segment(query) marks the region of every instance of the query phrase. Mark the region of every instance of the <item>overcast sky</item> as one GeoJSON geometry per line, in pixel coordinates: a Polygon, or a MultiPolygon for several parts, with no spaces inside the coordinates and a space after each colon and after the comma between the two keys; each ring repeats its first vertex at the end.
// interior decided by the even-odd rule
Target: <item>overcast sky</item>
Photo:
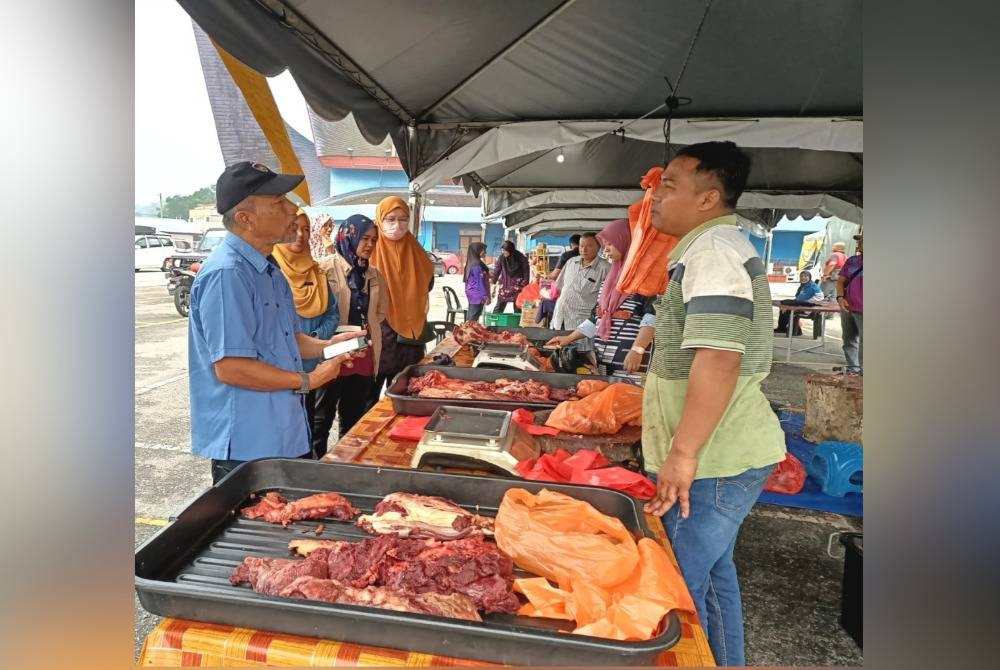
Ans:
{"type": "MultiPolygon", "coordinates": [[[[195,43],[191,19],[175,0],[135,0],[135,202],[141,205],[156,201],[159,195],[187,194],[215,182],[224,166],[195,43]]],[[[270,81],[278,106],[287,122],[306,137],[312,138],[304,101],[288,72],[270,81]]]]}

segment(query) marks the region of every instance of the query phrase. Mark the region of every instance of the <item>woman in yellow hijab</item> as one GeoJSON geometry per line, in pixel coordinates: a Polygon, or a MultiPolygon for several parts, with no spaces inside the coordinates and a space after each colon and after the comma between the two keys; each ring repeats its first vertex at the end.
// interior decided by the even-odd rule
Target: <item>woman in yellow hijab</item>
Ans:
{"type": "MultiPolygon", "coordinates": [[[[314,337],[327,340],[332,337],[340,323],[340,312],[337,298],[328,285],[327,275],[319,267],[310,252],[310,221],[306,213],[300,209],[295,221],[296,238],[292,243],[274,245],[272,254],[290,286],[301,330],[314,337]]],[[[306,408],[311,426],[315,413],[316,389],[309,391],[306,397],[306,408]]],[[[310,372],[319,364],[319,359],[303,360],[303,371],[310,372]]],[[[314,444],[313,456],[318,459],[326,453],[324,444],[322,453],[318,453],[314,444]]]]}
{"type": "Polygon", "coordinates": [[[369,261],[384,277],[389,300],[387,318],[382,323],[382,349],[373,397],[377,400],[386,381],[407,366],[418,362],[425,356],[425,347],[422,340],[429,303],[429,294],[434,282],[434,269],[427,253],[409,230],[410,210],[405,200],[396,196],[389,196],[381,201],[376,208],[375,223],[379,233],[379,241],[369,261]]]}

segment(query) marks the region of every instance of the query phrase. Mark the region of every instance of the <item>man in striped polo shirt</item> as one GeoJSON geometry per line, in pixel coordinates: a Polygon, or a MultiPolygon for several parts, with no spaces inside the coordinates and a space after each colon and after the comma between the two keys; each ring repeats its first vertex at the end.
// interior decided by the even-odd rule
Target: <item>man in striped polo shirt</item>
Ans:
{"type": "Polygon", "coordinates": [[[759,385],[770,371],[773,348],[773,320],[770,292],[763,263],[737,226],[734,207],[746,184],[750,160],[733,142],[710,142],[686,146],[666,167],[653,197],[652,222],[657,229],[681,239],[669,257],[673,266],[667,290],[656,308],[655,348],[644,388],[642,449],[647,470],[657,482],[657,492],[645,509],[661,517],[719,665],[744,666],[742,606],[733,552],[740,525],[759,495],[774,465],[785,457],[784,435],[759,385]]]}

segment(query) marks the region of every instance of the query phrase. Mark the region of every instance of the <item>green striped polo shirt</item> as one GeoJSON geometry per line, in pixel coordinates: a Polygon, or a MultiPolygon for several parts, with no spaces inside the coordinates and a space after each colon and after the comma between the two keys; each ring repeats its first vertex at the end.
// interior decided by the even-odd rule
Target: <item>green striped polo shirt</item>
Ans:
{"type": "Polygon", "coordinates": [[[669,257],[675,264],[668,287],[656,306],[655,348],[644,387],[642,448],[647,471],[657,472],[667,455],[682,414],[692,362],[697,348],[715,348],[741,352],[742,358],[739,376],[732,398],[715,431],[700,451],[696,479],[732,476],[781,461],[785,454],[784,434],[760,386],[770,371],[773,352],[773,317],[770,291],[763,262],[736,224],[736,215],[726,215],[706,222],[683,237],[669,257]]]}

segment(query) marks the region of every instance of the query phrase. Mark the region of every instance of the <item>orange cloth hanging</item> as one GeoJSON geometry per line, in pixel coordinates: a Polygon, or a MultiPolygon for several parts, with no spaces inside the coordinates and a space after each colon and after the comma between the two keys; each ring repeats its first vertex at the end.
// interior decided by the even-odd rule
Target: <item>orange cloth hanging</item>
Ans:
{"type": "Polygon", "coordinates": [[[626,295],[639,294],[646,296],[662,295],[666,289],[668,280],[667,266],[669,254],[679,241],[676,237],[656,230],[652,225],[651,218],[652,194],[659,182],[663,167],[652,167],[639,183],[646,191],[643,199],[632,204],[628,209],[629,222],[632,229],[632,243],[625,259],[617,287],[620,292],[626,295]]]}

